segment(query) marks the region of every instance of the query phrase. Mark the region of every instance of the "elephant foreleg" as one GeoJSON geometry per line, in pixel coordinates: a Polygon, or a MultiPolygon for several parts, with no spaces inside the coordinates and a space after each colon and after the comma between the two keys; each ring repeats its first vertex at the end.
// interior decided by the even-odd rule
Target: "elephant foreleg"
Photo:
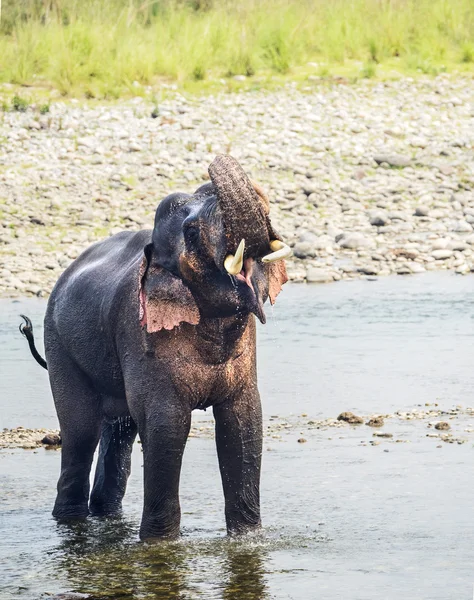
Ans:
{"type": "Polygon", "coordinates": [[[98,459],[95,474],[94,483],[90,500],[90,512],[94,515],[111,515],[120,512],[131,468],[131,456],[133,444],[137,433],[137,428],[131,417],[122,417],[124,418],[103,419],[98,459]]]}
{"type": "Polygon", "coordinates": [[[216,422],[216,442],[225,500],[225,512],[228,534],[237,534],[247,532],[260,526],[260,496],[259,492],[262,446],[262,420],[260,398],[257,390],[254,388],[239,398],[229,399],[214,407],[214,414],[216,422]]]}
{"type": "Polygon", "coordinates": [[[182,407],[177,402],[178,406],[160,407],[145,418],[143,424],[139,422],[139,430],[144,452],[144,506],[140,534],[141,540],[151,540],[155,538],[174,537],[179,535],[180,522],[179,481],[183,454],[191,423],[191,411],[182,407]]]}

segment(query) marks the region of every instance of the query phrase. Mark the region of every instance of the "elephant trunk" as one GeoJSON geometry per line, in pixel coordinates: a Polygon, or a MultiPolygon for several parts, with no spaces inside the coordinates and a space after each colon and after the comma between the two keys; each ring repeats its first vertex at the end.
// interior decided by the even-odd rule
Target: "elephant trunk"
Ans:
{"type": "Polygon", "coordinates": [[[268,253],[271,239],[275,238],[268,216],[268,205],[254,186],[237,161],[229,155],[218,155],[209,167],[209,175],[217,191],[218,205],[221,212],[227,241],[227,254],[234,255],[242,250],[241,241],[245,240],[242,258],[262,256],[268,253]]]}

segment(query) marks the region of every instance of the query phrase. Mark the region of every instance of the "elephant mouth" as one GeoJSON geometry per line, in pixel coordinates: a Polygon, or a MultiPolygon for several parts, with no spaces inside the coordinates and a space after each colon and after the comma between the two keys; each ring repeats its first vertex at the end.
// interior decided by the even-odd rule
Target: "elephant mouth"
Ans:
{"type": "Polygon", "coordinates": [[[239,290],[246,299],[246,302],[251,312],[255,314],[262,324],[266,324],[266,318],[263,307],[263,303],[254,273],[255,260],[252,258],[246,258],[243,263],[242,268],[240,272],[232,276],[237,285],[239,290]]]}
{"type": "Polygon", "coordinates": [[[243,267],[241,271],[235,275],[236,279],[245,283],[253,290],[253,288],[251,280],[253,273],[254,262],[255,262],[253,258],[246,258],[243,264],[243,267]]]}

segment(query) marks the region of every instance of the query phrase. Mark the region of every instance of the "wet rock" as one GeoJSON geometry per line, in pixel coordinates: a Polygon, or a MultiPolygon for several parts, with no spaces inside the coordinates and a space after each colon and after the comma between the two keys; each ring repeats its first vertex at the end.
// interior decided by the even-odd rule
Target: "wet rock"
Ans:
{"type": "Polygon", "coordinates": [[[341,412],[337,418],[338,421],[342,421],[346,422],[350,424],[361,424],[364,422],[363,418],[356,415],[351,412],[341,412]]]}
{"type": "Polygon", "coordinates": [[[435,429],[442,431],[450,430],[451,428],[450,424],[448,422],[444,422],[442,421],[435,424],[435,429]]]}
{"type": "Polygon", "coordinates": [[[53,446],[57,446],[61,445],[62,442],[61,437],[59,434],[48,434],[41,439],[41,443],[46,445],[53,446]]]}
{"type": "Polygon", "coordinates": [[[384,420],[382,416],[378,416],[371,418],[366,424],[367,426],[374,427],[382,427],[384,424],[384,420]]]}

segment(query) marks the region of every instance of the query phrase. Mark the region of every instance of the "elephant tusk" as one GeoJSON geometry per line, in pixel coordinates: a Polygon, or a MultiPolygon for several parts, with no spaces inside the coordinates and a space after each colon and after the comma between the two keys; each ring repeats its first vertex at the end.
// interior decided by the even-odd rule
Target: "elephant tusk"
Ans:
{"type": "Polygon", "coordinates": [[[270,243],[270,247],[273,252],[263,257],[262,260],[264,263],[268,263],[277,261],[288,257],[291,253],[291,249],[288,245],[283,242],[279,240],[272,240],[270,243]]]}
{"type": "Polygon", "coordinates": [[[231,254],[227,255],[224,261],[224,266],[227,272],[232,275],[238,275],[242,270],[243,266],[243,262],[245,247],[245,241],[246,240],[242,239],[238,246],[236,251],[235,256],[231,254]]]}

